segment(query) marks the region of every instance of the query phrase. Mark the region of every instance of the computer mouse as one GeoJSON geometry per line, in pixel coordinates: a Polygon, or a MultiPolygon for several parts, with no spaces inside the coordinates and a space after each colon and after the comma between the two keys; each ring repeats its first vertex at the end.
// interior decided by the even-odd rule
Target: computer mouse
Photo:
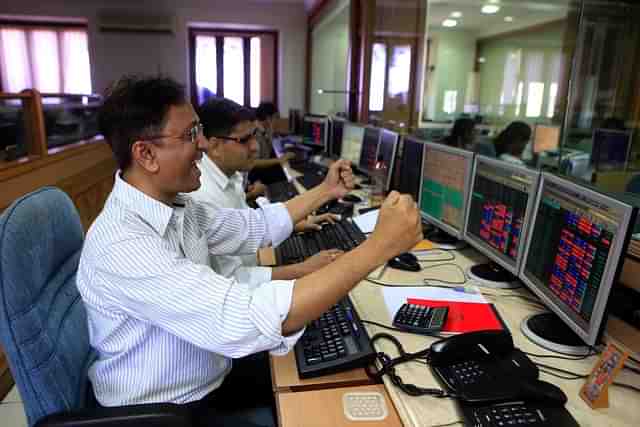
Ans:
{"type": "Polygon", "coordinates": [[[388,265],[389,267],[401,270],[417,272],[421,270],[421,267],[416,256],[413,253],[405,252],[389,260],[388,265]]]}
{"type": "Polygon", "coordinates": [[[535,379],[525,380],[520,383],[519,391],[517,397],[518,399],[522,399],[527,401],[536,402],[546,405],[555,406],[564,406],[567,401],[567,396],[560,388],[553,384],[543,381],[535,379]]]}
{"type": "Polygon", "coordinates": [[[347,195],[342,198],[342,199],[344,202],[355,203],[361,203],[362,201],[362,199],[356,195],[352,194],[347,194],[347,195]]]}

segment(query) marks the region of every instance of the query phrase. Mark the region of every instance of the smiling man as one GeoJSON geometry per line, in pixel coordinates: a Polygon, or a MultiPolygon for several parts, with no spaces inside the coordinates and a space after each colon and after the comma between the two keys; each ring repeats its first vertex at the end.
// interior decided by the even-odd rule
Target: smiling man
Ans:
{"type": "Polygon", "coordinates": [[[231,360],[267,350],[276,355],[288,352],[302,334],[305,324],[315,319],[344,296],[371,271],[394,256],[411,248],[422,236],[417,207],[410,197],[392,193],[383,204],[376,229],[365,243],[317,271],[293,281],[271,281],[250,289],[248,284],[220,275],[209,266],[209,256],[255,254],[258,248],[283,238],[291,232],[293,224],[330,199],[344,196],[354,184],[348,163],[336,162],[322,185],[284,204],[273,204],[257,209],[208,211],[186,194],[200,188],[200,174],[197,164],[208,144],[196,113],[185,97],[184,88],[169,78],[126,77],[117,82],[107,94],[99,115],[100,130],[110,144],[119,167],[111,193],[102,211],[86,235],[76,279],[87,313],[90,341],[99,356],[88,371],[98,402],[106,407],[158,402],[189,404],[199,425],[207,425],[213,417],[217,425],[276,425],[271,414],[256,421],[253,410],[261,408],[246,380],[237,389],[226,385],[234,382],[231,360]]]}

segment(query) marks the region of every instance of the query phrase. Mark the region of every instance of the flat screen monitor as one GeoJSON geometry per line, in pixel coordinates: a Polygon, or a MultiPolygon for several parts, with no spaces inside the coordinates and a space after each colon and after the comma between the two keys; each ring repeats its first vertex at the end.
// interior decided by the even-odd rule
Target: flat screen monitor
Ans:
{"type": "Polygon", "coordinates": [[[451,236],[457,238],[461,238],[464,230],[464,222],[473,166],[474,153],[461,149],[445,146],[441,144],[426,142],[424,146],[423,161],[420,190],[420,210],[423,218],[451,236]]]}
{"type": "Polygon", "coordinates": [[[399,192],[405,194],[410,194],[416,202],[419,200],[419,191],[421,176],[423,157],[423,149],[424,141],[414,137],[404,136],[402,142],[402,154],[399,165],[399,192]]]}
{"type": "Polygon", "coordinates": [[[365,127],[361,151],[358,166],[360,170],[367,172],[371,171],[374,169],[377,158],[378,147],[380,140],[380,129],[373,127],[365,127]]]}
{"type": "Polygon", "coordinates": [[[342,150],[343,129],[344,129],[345,120],[338,118],[334,118],[332,121],[331,134],[329,142],[329,155],[334,158],[339,158],[342,150]]]}
{"type": "MultiPolygon", "coordinates": [[[[528,235],[520,278],[544,303],[548,309],[557,315],[555,325],[548,325],[557,332],[558,317],[586,344],[593,346],[599,334],[608,297],[624,259],[629,238],[637,210],[630,205],[586,187],[544,172],[541,179],[540,187],[532,217],[532,232],[528,235]]],[[[548,348],[565,353],[569,351],[542,344],[548,348]]]]}
{"type": "Polygon", "coordinates": [[[394,174],[395,160],[397,152],[398,142],[398,134],[383,128],[381,134],[377,157],[378,161],[384,162],[386,174],[385,181],[385,191],[389,191],[393,174],[394,174]]]}
{"type": "Polygon", "coordinates": [[[593,146],[591,159],[591,163],[596,170],[607,170],[622,169],[626,168],[627,161],[631,146],[631,140],[632,132],[619,130],[605,129],[595,129],[593,133],[593,146]]]}
{"type": "Polygon", "coordinates": [[[289,132],[295,135],[300,135],[302,131],[302,115],[300,110],[296,109],[289,109],[289,132]]]}
{"type": "Polygon", "coordinates": [[[326,150],[328,133],[328,117],[319,117],[306,115],[304,118],[303,123],[303,142],[304,144],[316,147],[320,147],[324,150],[326,150]]]}
{"type": "Polygon", "coordinates": [[[535,154],[549,151],[553,152],[557,152],[559,148],[560,132],[560,127],[558,126],[536,125],[534,131],[534,139],[532,147],[535,154]]]}
{"type": "Polygon", "coordinates": [[[350,161],[352,165],[357,166],[359,163],[362,146],[364,135],[364,127],[359,126],[351,123],[345,123],[343,130],[342,148],[340,157],[350,161]]]}
{"type": "Polygon", "coordinates": [[[464,239],[511,274],[517,275],[523,258],[524,243],[538,183],[539,173],[522,166],[482,156],[476,156],[465,224],[464,239]]]}

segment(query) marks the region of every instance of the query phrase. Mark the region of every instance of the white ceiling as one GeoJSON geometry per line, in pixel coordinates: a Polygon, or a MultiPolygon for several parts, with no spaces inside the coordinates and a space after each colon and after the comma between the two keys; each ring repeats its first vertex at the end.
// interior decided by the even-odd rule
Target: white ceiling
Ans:
{"type": "Polygon", "coordinates": [[[515,0],[502,0],[494,3],[501,7],[497,14],[487,15],[481,13],[482,6],[491,2],[487,0],[429,0],[428,19],[430,28],[443,28],[442,23],[444,19],[449,18],[451,13],[455,11],[463,12],[462,18],[457,18],[458,25],[450,30],[463,30],[473,32],[479,37],[486,37],[516,30],[547,22],[566,18],[569,7],[570,0],[541,0],[537,1],[515,0]],[[504,22],[505,16],[511,16],[514,22],[504,22]]]}

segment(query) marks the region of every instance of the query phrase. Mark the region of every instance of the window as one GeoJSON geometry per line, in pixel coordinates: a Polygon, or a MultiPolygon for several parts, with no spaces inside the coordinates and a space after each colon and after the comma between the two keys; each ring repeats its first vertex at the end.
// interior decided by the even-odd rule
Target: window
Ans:
{"type": "Polygon", "coordinates": [[[386,45],[382,43],[373,43],[372,56],[371,82],[369,107],[370,111],[382,111],[384,103],[385,80],[386,70],[386,45]]]}
{"type": "Polygon", "coordinates": [[[85,26],[71,27],[18,24],[0,24],[0,59],[1,91],[14,93],[29,88],[34,88],[44,93],[90,94],[92,91],[87,31],[85,26]]]}
{"type": "Polygon", "coordinates": [[[257,107],[261,101],[270,101],[277,104],[276,93],[276,69],[277,33],[273,32],[258,33],[252,32],[220,30],[191,30],[192,74],[192,101],[199,105],[211,96],[223,96],[245,106],[257,107]]]}

